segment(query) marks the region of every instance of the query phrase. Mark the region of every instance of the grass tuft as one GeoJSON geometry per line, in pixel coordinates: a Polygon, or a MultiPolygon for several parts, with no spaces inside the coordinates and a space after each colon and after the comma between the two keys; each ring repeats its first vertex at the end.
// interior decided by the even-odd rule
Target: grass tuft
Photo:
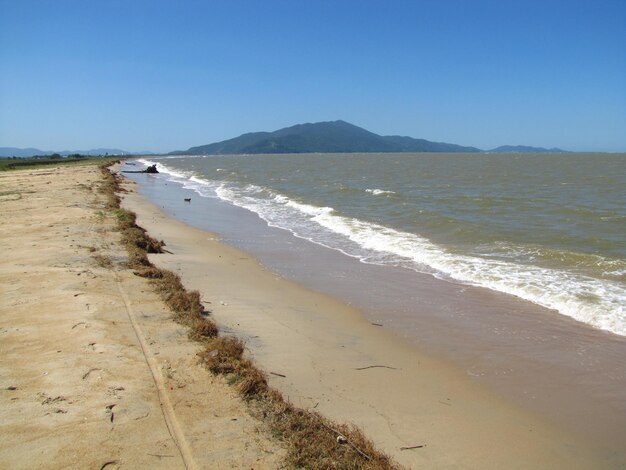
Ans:
{"type": "Polygon", "coordinates": [[[107,256],[101,255],[102,254],[97,254],[93,256],[98,266],[103,268],[110,269],[113,267],[113,263],[111,259],[107,256]]]}
{"type": "Polygon", "coordinates": [[[206,339],[214,338],[218,336],[218,328],[214,323],[203,318],[198,318],[192,323],[189,334],[190,339],[197,341],[202,341],[206,339]]]}
{"type": "Polygon", "coordinates": [[[236,385],[237,390],[246,398],[250,399],[251,398],[260,396],[267,391],[268,385],[266,375],[261,371],[249,360],[245,360],[240,364],[241,374],[241,378],[236,385]]]}
{"type": "Polygon", "coordinates": [[[232,336],[217,337],[208,343],[204,350],[198,354],[201,362],[212,372],[218,374],[225,374],[237,372],[239,368],[238,365],[241,361],[244,349],[244,345],[243,341],[236,337],[232,336]]]}

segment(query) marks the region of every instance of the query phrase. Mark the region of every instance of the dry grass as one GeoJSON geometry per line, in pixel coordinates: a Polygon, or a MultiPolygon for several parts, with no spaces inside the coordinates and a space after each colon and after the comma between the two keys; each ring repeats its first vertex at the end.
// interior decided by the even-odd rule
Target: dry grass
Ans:
{"type": "Polygon", "coordinates": [[[103,180],[100,186],[100,192],[106,196],[106,209],[111,210],[115,210],[120,208],[121,199],[118,195],[119,192],[123,192],[123,189],[120,185],[118,179],[105,168],[101,168],[103,176],[103,180]]]}
{"type": "Polygon", "coordinates": [[[220,336],[211,341],[199,355],[202,363],[212,372],[220,374],[224,374],[238,372],[240,368],[238,367],[242,357],[245,347],[243,341],[238,338],[231,336],[220,336]]]}
{"type": "Polygon", "coordinates": [[[190,331],[189,336],[191,340],[198,341],[202,341],[206,339],[211,338],[217,337],[219,332],[217,326],[213,322],[203,318],[197,318],[190,326],[190,331]]]}
{"type": "Polygon", "coordinates": [[[94,254],[94,259],[99,267],[110,269],[113,267],[113,263],[111,259],[107,256],[102,255],[100,254],[96,254],[95,256],[94,254]]]}
{"type": "Polygon", "coordinates": [[[228,379],[246,399],[250,401],[256,414],[268,427],[273,436],[286,444],[288,454],[286,464],[292,468],[383,469],[396,468],[389,457],[376,450],[373,444],[357,428],[336,424],[315,412],[299,409],[284,400],[280,394],[268,386],[266,375],[244,356],[245,344],[237,337],[227,336],[211,339],[199,354],[202,363],[213,373],[226,375],[228,379]]]}
{"type": "Polygon", "coordinates": [[[119,208],[120,200],[116,193],[122,191],[118,178],[103,167],[104,182],[101,188],[107,198],[107,208],[115,211],[122,240],[128,251],[129,263],[135,274],[147,278],[171,310],[175,320],[189,327],[189,337],[206,345],[198,355],[201,361],[213,374],[224,374],[228,380],[250,404],[251,410],[258,416],[275,438],[285,445],[287,454],[284,464],[286,468],[336,469],[391,469],[398,468],[389,457],[374,448],[373,444],[356,428],[334,423],[318,413],[297,408],[285,400],[280,393],[269,387],[266,375],[249,359],[244,357],[245,345],[242,340],[233,336],[221,336],[215,323],[204,317],[204,311],[199,292],[186,290],[177,274],[156,268],[148,259],[147,253],[160,253],[164,244],[148,236],[144,229],[136,225],[136,214],[119,208]]]}
{"type": "Polygon", "coordinates": [[[162,253],[165,243],[149,236],[144,229],[136,224],[136,213],[119,208],[120,199],[115,193],[123,190],[119,177],[110,173],[107,168],[102,168],[104,179],[101,189],[107,198],[107,208],[114,210],[115,215],[122,242],[126,248],[128,255],[128,266],[133,269],[136,275],[150,279],[155,289],[174,314],[174,319],[190,328],[189,337],[199,342],[217,336],[218,328],[214,323],[203,316],[204,311],[199,292],[186,290],[178,275],[170,271],[158,269],[148,259],[147,253],[162,253]]]}

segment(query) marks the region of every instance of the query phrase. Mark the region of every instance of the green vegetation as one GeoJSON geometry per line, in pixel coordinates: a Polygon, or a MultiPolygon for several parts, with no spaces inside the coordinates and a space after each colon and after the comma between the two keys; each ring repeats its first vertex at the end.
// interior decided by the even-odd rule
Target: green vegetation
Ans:
{"type": "Polygon", "coordinates": [[[53,165],[82,164],[109,164],[120,159],[118,156],[106,157],[94,157],[76,154],[64,157],[58,154],[38,156],[30,158],[6,157],[0,157],[0,171],[4,171],[28,168],[31,169],[46,167],[53,165]]]}
{"type": "Polygon", "coordinates": [[[131,217],[129,212],[126,211],[122,209],[117,209],[114,213],[115,216],[120,223],[125,221],[129,219],[131,217]]]}

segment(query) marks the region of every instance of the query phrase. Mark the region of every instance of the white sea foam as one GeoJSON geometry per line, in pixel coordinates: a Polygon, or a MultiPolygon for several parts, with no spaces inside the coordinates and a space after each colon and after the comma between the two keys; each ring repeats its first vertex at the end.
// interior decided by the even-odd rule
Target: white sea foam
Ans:
{"type": "MultiPolygon", "coordinates": [[[[194,176],[179,180],[182,184],[206,197],[213,196],[254,212],[271,226],[288,230],[299,237],[339,251],[367,263],[401,266],[440,277],[507,293],[555,310],[587,324],[622,335],[626,335],[626,289],[618,282],[598,279],[580,274],[517,263],[512,259],[483,257],[479,255],[454,253],[417,234],[399,231],[391,228],[342,215],[330,207],[321,207],[294,200],[263,187],[252,185],[242,187],[227,183],[205,180],[194,176]]],[[[180,174],[160,165],[158,170],[180,179],[180,174]]]]}
{"type": "Polygon", "coordinates": [[[144,165],[150,165],[154,163],[150,160],[144,158],[140,158],[136,160],[136,161],[144,165]]]}
{"type": "Polygon", "coordinates": [[[179,170],[175,170],[165,165],[160,162],[147,159],[138,159],[137,161],[147,166],[156,165],[157,169],[160,173],[164,174],[183,180],[187,179],[192,176],[192,172],[184,172],[179,170]]]}
{"type": "Polygon", "coordinates": [[[523,265],[506,261],[452,253],[420,236],[337,214],[332,208],[312,206],[291,200],[283,195],[274,195],[272,199],[259,198],[248,195],[251,191],[261,193],[263,188],[249,187],[243,191],[222,186],[218,189],[218,197],[258,214],[271,225],[289,230],[297,236],[335,249],[368,263],[383,264],[396,264],[422,272],[427,272],[470,284],[514,295],[560,312],[584,323],[622,335],[626,335],[626,290],[618,283],[530,265],[523,265]]]}
{"type": "Polygon", "coordinates": [[[388,195],[395,194],[395,192],[393,191],[378,189],[365,189],[365,191],[374,195],[388,195]]]}

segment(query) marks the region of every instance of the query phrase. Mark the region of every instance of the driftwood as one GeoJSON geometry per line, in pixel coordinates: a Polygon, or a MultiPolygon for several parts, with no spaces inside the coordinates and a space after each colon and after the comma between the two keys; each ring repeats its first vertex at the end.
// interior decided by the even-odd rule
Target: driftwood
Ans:
{"type": "Polygon", "coordinates": [[[146,169],[142,170],[122,170],[122,173],[144,173],[155,174],[159,173],[159,172],[156,167],[156,163],[155,165],[148,166],[146,169]]]}
{"type": "Polygon", "coordinates": [[[91,369],[85,373],[82,377],[83,380],[87,379],[91,373],[96,371],[100,371],[103,369],[97,368],[93,368],[91,369]]]}
{"type": "Polygon", "coordinates": [[[111,460],[102,464],[102,467],[101,465],[100,470],[102,470],[106,468],[107,466],[117,464],[118,462],[118,460],[111,460]]]}
{"type": "Polygon", "coordinates": [[[400,450],[408,450],[422,448],[426,446],[424,445],[416,445],[412,446],[406,446],[400,447],[400,450]]]}
{"type": "Polygon", "coordinates": [[[287,376],[279,373],[274,372],[270,372],[270,374],[281,377],[285,378],[287,376]]]}
{"type": "Polygon", "coordinates": [[[355,370],[364,370],[374,368],[385,368],[395,370],[397,370],[397,368],[389,366],[383,365],[370,365],[372,366],[368,366],[359,368],[355,368],[355,370]]]}

